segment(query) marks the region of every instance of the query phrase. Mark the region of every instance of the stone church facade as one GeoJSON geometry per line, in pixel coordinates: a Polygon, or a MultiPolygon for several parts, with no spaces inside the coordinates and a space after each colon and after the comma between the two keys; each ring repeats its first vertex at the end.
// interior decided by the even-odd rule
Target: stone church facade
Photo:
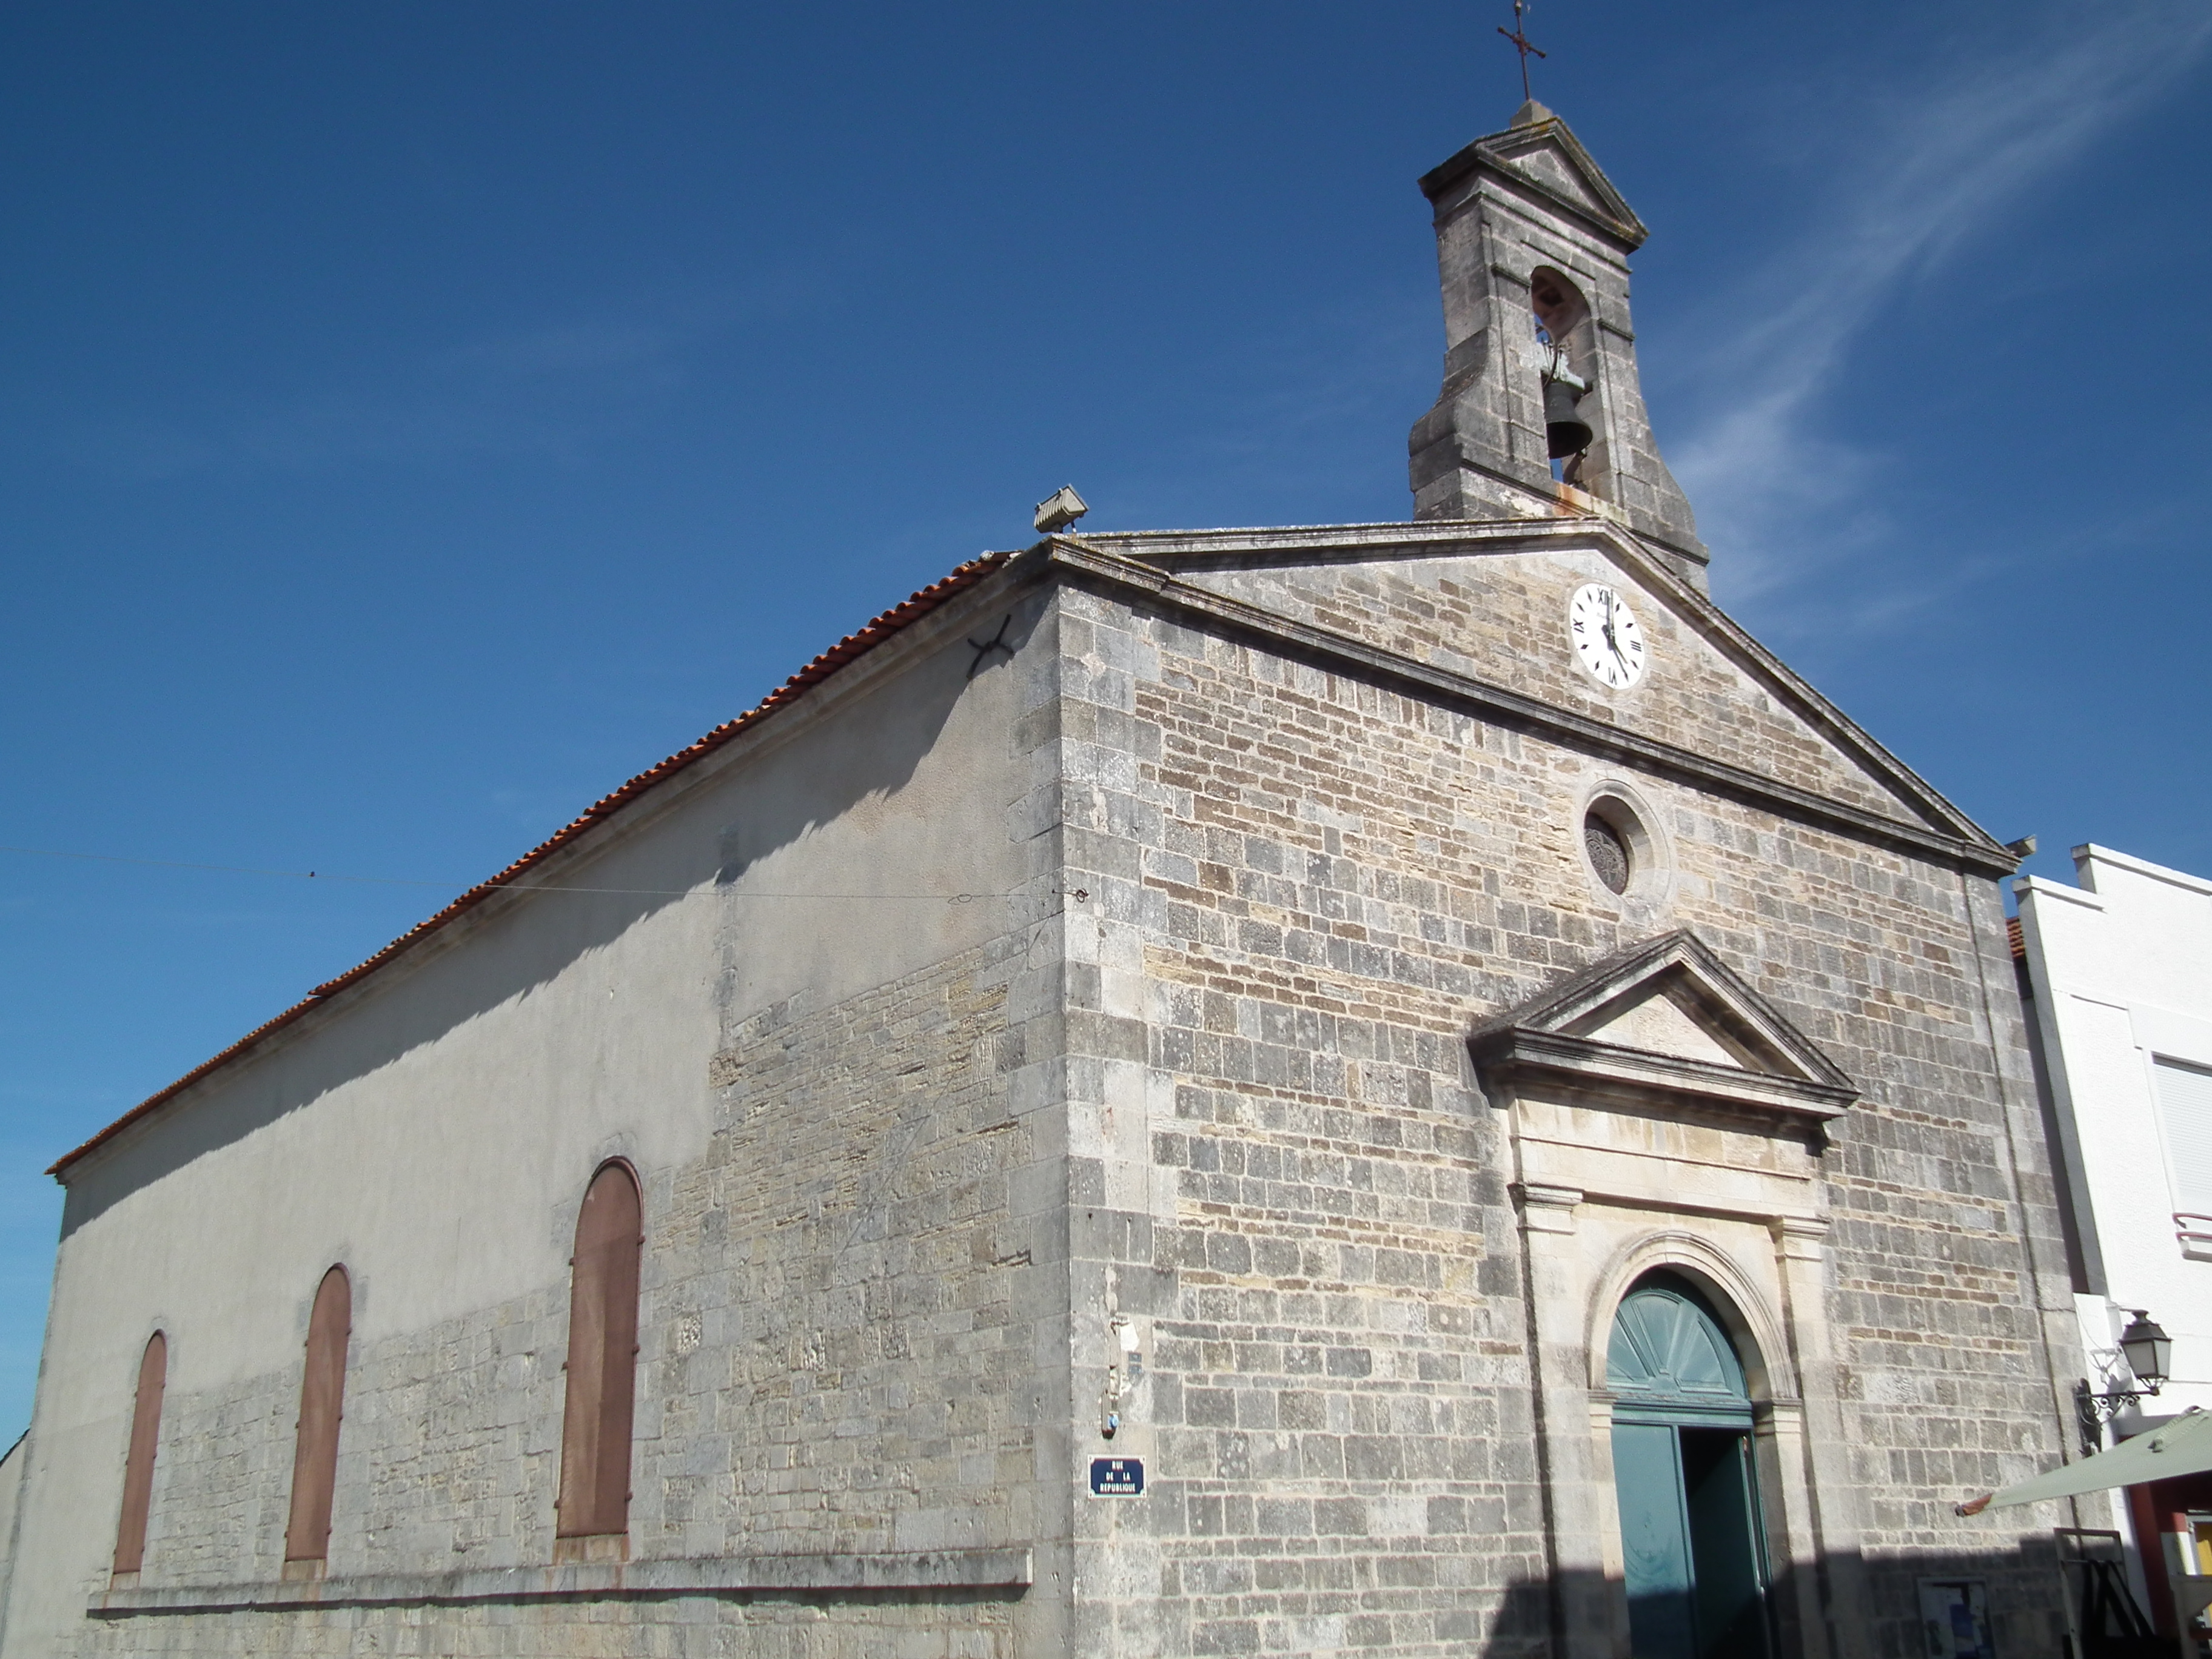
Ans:
{"type": "Polygon", "coordinates": [[[0,1651],[13,1655],[328,1653],[1000,1656],[1268,1653],[1854,1659],[1921,1653],[1920,1580],[1979,1581],[2003,1659],[2059,1652],[2060,1594],[2027,1522],[1950,1510],[2062,1455],[2072,1307],[1995,881],[2016,861],[1710,603],[1692,514],[1659,458],[1637,390],[1626,265],[1644,230],[1565,125],[1534,105],[1423,180],[1438,218],[1448,343],[1443,394],[1412,435],[1415,519],[1394,525],[1164,534],[1065,534],[967,565],[839,645],[759,708],[625,786],[548,844],[71,1154],[53,1309],[13,1530],[0,1651]]]}

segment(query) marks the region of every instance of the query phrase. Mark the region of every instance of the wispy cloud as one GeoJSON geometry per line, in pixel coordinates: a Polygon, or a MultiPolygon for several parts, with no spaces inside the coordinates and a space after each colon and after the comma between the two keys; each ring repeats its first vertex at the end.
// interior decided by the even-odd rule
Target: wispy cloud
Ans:
{"type": "Polygon", "coordinates": [[[304,466],[338,459],[532,453],[573,454],[595,434],[622,427],[675,391],[684,376],[677,350],[681,330],[626,320],[574,325],[471,343],[418,359],[398,386],[333,390],[242,423],[227,435],[246,459],[283,466],[304,466]]]}
{"type": "Polygon", "coordinates": [[[1673,447],[1675,469],[1698,508],[1705,538],[1725,551],[1728,597],[1751,599],[1819,562],[1875,541],[1887,527],[1869,486],[1883,459],[1878,452],[1822,434],[1816,416],[1853,339],[1899,290],[1928,275],[2041,179],[2079,155],[2115,122],[2170,88],[2212,44],[2212,13],[2196,0],[2152,0],[2148,4],[2099,9],[2091,20],[2073,8],[2023,7],[2010,16],[2016,46],[1963,81],[1900,88],[1869,109],[1865,130],[1841,146],[1832,202],[1811,232],[1763,264],[1729,297],[1731,320],[1703,359],[1716,412],[1673,447]]]}
{"type": "Polygon", "coordinates": [[[698,355],[736,329],[807,302],[811,285],[788,273],[740,290],[675,302],[644,301],[623,311],[399,352],[378,368],[297,394],[195,411],[190,419],[144,416],[109,420],[79,435],[75,447],[81,460],[103,472],[147,481],[211,471],[309,470],[358,462],[527,455],[569,459],[648,417],[680,392],[698,355]]]}
{"type": "Polygon", "coordinates": [[[1393,437],[1435,393],[1434,307],[1417,287],[1371,289],[1354,298],[1274,319],[1262,355],[1250,338],[1200,368],[1187,362],[1167,365],[1164,379],[1180,388],[1198,382],[1197,393],[1176,392],[1201,414],[1188,419],[1186,446],[1150,452],[1115,482],[1103,522],[1116,526],[1334,521],[1346,515],[1388,520],[1408,511],[1402,450],[1393,437]]]}
{"type": "Polygon", "coordinates": [[[84,465],[142,483],[208,471],[310,470],[357,461],[542,453],[568,454],[667,397],[682,381],[678,330],[623,323],[569,326],[481,340],[399,358],[370,374],[293,395],[198,410],[188,419],[149,413],[111,418],[76,434],[71,447],[84,465]]]}

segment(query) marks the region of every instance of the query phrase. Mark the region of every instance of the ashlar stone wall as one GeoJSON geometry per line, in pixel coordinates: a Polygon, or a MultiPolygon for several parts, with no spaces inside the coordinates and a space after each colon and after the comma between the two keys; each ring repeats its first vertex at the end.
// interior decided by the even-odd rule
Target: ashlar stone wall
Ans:
{"type": "MultiPolygon", "coordinates": [[[[1127,1195],[1132,1213],[1078,1229],[1077,1324],[1136,1314],[1149,1336],[1139,1435],[1158,1466],[1146,1504],[1079,1513],[1102,1613],[1090,1651],[1538,1651],[1551,1620],[1543,1438],[1532,1417],[1526,1289],[1510,1150],[1467,1063],[1468,1027],[1640,938],[1687,926],[1831,1053],[1866,1090],[1819,1159],[1834,1224],[1827,1245],[1838,1399],[1807,1404],[1833,1638],[1844,1651],[1915,1652],[1910,1551],[1965,1552],[1993,1577],[2008,1652],[2055,1646],[2056,1583],[2017,1568],[2017,1529],[1964,1528],[1950,1504],[2022,1474],[2061,1449],[2049,1322],[2066,1293],[2014,1011],[1990,993],[1995,889],[1907,850],[1808,824],[1393,690],[1114,591],[1065,599],[1069,655],[1110,666],[1068,694],[1097,697],[1085,814],[1069,822],[1070,880],[1096,886],[1101,946],[1142,962],[1146,1141],[1103,1144],[1098,1190],[1127,1195]],[[1581,854],[1581,809],[1601,784],[1639,801],[1669,870],[1659,886],[1615,897],[1581,854]]],[[[1484,592],[1528,589],[1525,625],[1468,608],[1474,592],[1387,568],[1205,575],[1249,595],[1303,592],[1302,618],[1432,655],[1443,632],[1494,681],[1522,683],[1581,572],[1572,562],[1500,559],[1482,569],[1484,592]]],[[[1704,658],[1686,689],[1655,672],[1652,699],[1632,714],[1686,747],[1820,787],[1845,769],[1771,703],[1746,699],[1704,658]]],[[[1662,599],[1622,584],[1649,629],[1691,656],[1662,599]]],[[[1861,774],[1843,799],[1873,805],[1875,787],[1861,774]]]]}
{"type": "Polygon", "coordinates": [[[662,1295],[665,1353],[654,1382],[667,1397],[659,1453],[641,1462],[660,1491],[666,1553],[708,1554],[801,1548],[915,1550],[1003,1544],[1033,1537],[1036,1394],[1028,1282],[1052,1272],[1054,1216],[1022,1213],[1012,1188],[1033,1161],[1032,1127],[1007,1111],[1004,1071],[1018,1054],[1006,1017],[1008,965],[1019,965],[1029,939],[1018,935],[825,1011],[787,1001],[744,1019],[713,1065],[722,1107],[709,1158],[678,1178],[669,1231],[697,1240],[662,1295]]]}

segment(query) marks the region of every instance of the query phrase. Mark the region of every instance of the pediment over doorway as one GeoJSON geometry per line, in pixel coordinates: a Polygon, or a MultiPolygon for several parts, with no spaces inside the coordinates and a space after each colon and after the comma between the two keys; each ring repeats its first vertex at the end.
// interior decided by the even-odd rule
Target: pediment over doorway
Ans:
{"type": "Polygon", "coordinates": [[[1542,1075],[1597,1092],[1687,1099],[1801,1120],[1826,1121],[1844,1111],[1860,1092],[1845,1073],[1773,1004],[1736,975],[1695,935],[1685,930],[1669,933],[1607,958],[1516,1008],[1477,1026],[1468,1038],[1472,1058],[1487,1080],[1542,1075]]]}

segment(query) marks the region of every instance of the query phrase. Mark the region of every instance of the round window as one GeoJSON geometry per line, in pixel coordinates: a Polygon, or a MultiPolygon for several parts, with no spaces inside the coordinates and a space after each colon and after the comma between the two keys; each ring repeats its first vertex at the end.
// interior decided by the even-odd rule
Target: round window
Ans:
{"type": "Polygon", "coordinates": [[[1626,892],[1632,869],[1632,854],[1628,842],[1618,827],[1594,810],[1585,814],[1583,827],[1584,847],[1589,863],[1605,886],[1616,895],[1626,892]]]}

